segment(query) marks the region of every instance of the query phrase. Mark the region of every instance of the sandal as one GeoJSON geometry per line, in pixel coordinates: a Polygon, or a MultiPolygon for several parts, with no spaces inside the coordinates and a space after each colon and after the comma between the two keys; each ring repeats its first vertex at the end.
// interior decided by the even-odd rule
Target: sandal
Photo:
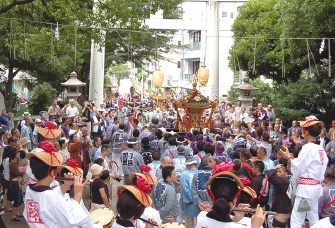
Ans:
{"type": "Polygon", "coordinates": [[[15,218],[11,217],[10,220],[13,221],[18,222],[16,221],[21,221],[21,218],[17,217],[13,217],[15,218]]]}
{"type": "Polygon", "coordinates": [[[16,215],[16,217],[23,218],[24,217],[23,214],[18,214],[20,215],[16,215]]]}

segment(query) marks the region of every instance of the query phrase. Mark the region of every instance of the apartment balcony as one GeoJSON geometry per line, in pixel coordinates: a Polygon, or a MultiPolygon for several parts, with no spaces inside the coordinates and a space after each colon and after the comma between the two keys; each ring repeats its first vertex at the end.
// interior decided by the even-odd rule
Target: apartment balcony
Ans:
{"type": "Polygon", "coordinates": [[[190,74],[181,74],[180,80],[183,81],[184,80],[188,80],[188,81],[192,79],[192,75],[190,74]]]}
{"type": "Polygon", "coordinates": [[[201,42],[193,42],[192,44],[188,44],[190,45],[189,48],[185,49],[183,55],[183,59],[186,60],[200,60],[201,54],[201,42]]]}

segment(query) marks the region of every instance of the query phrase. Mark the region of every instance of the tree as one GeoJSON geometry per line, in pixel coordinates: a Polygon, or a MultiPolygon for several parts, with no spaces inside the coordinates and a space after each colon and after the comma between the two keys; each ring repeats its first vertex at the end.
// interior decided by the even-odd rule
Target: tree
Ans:
{"type": "Polygon", "coordinates": [[[140,63],[145,59],[153,59],[157,49],[158,55],[170,49],[164,47],[170,39],[174,31],[158,32],[158,42],[153,42],[157,38],[150,35],[143,21],[159,9],[163,9],[166,15],[177,12],[180,0],[170,1],[147,0],[137,1],[99,1],[96,5],[99,10],[93,14],[93,0],[81,0],[36,1],[25,1],[26,5],[19,5],[17,1],[4,0],[0,6],[1,10],[13,3],[18,5],[1,12],[4,19],[0,21],[0,33],[8,35],[0,37],[0,45],[5,48],[0,50],[0,61],[9,71],[9,78],[6,86],[9,93],[8,110],[11,111],[13,106],[11,86],[13,77],[21,70],[26,71],[37,79],[37,84],[48,80],[57,90],[61,90],[60,83],[65,81],[71,71],[77,71],[78,79],[86,83],[87,87],[81,87],[82,99],[86,99],[83,95],[87,94],[90,68],[90,47],[92,38],[99,45],[106,45],[106,69],[113,64],[126,61],[136,57],[135,63],[140,63]],[[55,22],[60,22],[60,40],[54,38],[54,27],[55,22]],[[136,33],[114,31],[116,27],[129,31],[136,30],[136,33]],[[151,46],[147,48],[143,42],[143,38],[151,46]],[[105,37],[99,28],[104,28],[106,35],[105,37]],[[7,18],[21,18],[20,20],[7,18]],[[158,43],[154,49],[153,44],[158,43]],[[127,37],[132,38],[127,41],[127,37]]]}
{"type": "Polygon", "coordinates": [[[227,98],[230,103],[235,104],[236,104],[239,96],[239,93],[237,89],[236,90],[236,86],[234,83],[230,88],[227,93],[227,98]]]}
{"type": "Polygon", "coordinates": [[[112,77],[115,76],[117,78],[118,82],[118,86],[120,86],[120,80],[125,78],[129,76],[130,72],[130,68],[125,64],[118,64],[114,66],[113,66],[108,70],[108,74],[112,77]]]}
{"type": "Polygon", "coordinates": [[[233,24],[232,29],[234,33],[235,40],[230,52],[230,67],[234,70],[242,70],[246,72],[248,76],[252,79],[256,78],[262,75],[280,82],[281,81],[296,81],[299,77],[301,70],[301,66],[292,63],[288,49],[285,45],[284,41],[279,39],[282,35],[283,25],[277,22],[280,18],[280,12],[277,7],[278,0],[271,0],[267,1],[259,0],[250,0],[241,6],[239,14],[233,24]]]}

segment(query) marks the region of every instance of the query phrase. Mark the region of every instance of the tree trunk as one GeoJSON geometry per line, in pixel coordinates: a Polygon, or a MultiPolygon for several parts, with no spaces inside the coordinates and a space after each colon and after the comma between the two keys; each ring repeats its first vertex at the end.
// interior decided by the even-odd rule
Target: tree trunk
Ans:
{"type": "Polygon", "coordinates": [[[89,88],[89,84],[90,66],[90,60],[91,52],[87,53],[85,57],[85,61],[82,65],[82,67],[79,73],[78,74],[78,79],[85,83],[86,83],[86,85],[82,87],[80,87],[81,96],[78,99],[78,101],[83,102],[87,100],[88,100],[89,88]]]}
{"type": "Polygon", "coordinates": [[[19,71],[19,69],[18,69],[14,71],[14,68],[12,60],[10,59],[9,63],[8,74],[8,80],[6,84],[6,90],[5,99],[7,99],[7,111],[9,112],[13,112],[14,104],[13,93],[12,91],[13,79],[17,74],[19,71]]]}

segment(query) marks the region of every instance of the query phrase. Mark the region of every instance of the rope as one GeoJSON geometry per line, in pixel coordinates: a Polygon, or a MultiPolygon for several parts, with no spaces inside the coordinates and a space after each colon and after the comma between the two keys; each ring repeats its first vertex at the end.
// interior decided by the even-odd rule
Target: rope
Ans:
{"type": "Polygon", "coordinates": [[[256,61],[256,57],[257,43],[257,39],[255,39],[255,45],[254,52],[254,56],[253,71],[254,76],[256,74],[255,71],[256,61]]]}

